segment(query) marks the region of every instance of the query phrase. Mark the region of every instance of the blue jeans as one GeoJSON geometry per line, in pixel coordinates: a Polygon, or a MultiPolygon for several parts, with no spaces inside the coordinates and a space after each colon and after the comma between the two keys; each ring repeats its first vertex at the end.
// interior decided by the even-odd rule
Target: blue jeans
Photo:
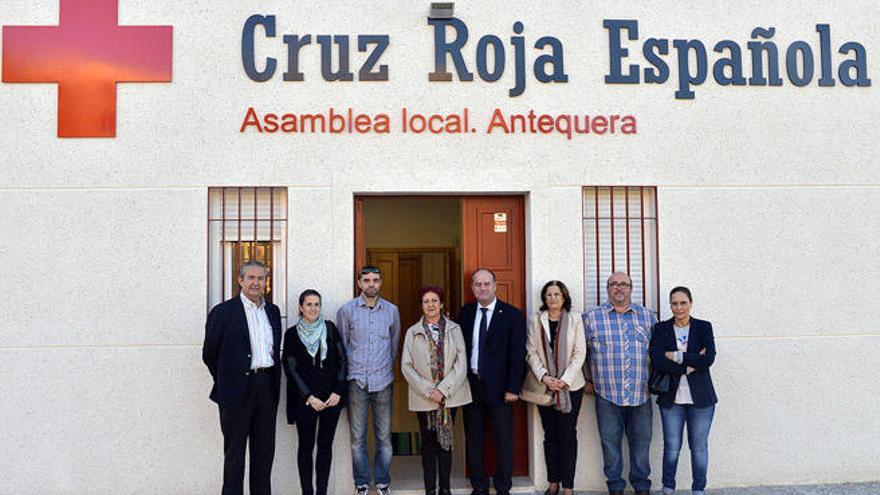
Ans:
{"type": "Polygon", "coordinates": [[[698,408],[692,405],[682,405],[674,404],[668,408],[660,407],[664,437],[662,482],[664,489],[674,490],[676,485],[675,479],[682,442],[682,435],[685,424],[687,423],[688,443],[691,454],[692,477],[693,475],[692,492],[696,495],[701,495],[705,489],[708,463],[708,436],[714,415],[715,405],[702,408],[698,408]]]}
{"type": "Polygon", "coordinates": [[[389,384],[385,389],[375,392],[370,392],[358,386],[356,381],[352,380],[348,384],[348,407],[352,462],[355,487],[370,486],[372,477],[375,481],[376,486],[390,486],[390,466],[392,458],[391,427],[392,397],[392,390],[393,384],[389,384]],[[373,472],[371,477],[366,438],[368,427],[368,409],[372,407],[373,417],[373,426],[376,439],[376,454],[374,460],[373,472]]]}
{"type": "Polygon", "coordinates": [[[649,400],[638,406],[619,406],[596,395],[596,413],[598,430],[602,447],[604,462],[604,472],[609,491],[624,491],[626,483],[621,476],[622,472],[622,439],[625,431],[629,447],[630,467],[629,480],[634,490],[650,490],[651,484],[650,478],[649,451],[652,433],[652,406],[649,400]]]}

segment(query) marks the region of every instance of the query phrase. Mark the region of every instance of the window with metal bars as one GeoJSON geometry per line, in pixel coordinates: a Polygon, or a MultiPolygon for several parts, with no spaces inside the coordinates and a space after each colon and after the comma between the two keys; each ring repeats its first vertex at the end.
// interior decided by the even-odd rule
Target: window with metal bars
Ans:
{"type": "Polygon", "coordinates": [[[660,307],[657,224],[657,187],[637,186],[592,186],[583,188],[584,288],[584,309],[588,310],[607,301],[606,282],[611,274],[618,271],[628,273],[633,281],[632,301],[658,312],[660,307]]]}
{"type": "Polygon", "coordinates": [[[220,187],[208,189],[208,309],[239,294],[238,275],[241,265],[248,260],[256,260],[265,264],[269,270],[267,283],[266,300],[279,306],[282,314],[282,319],[286,319],[287,283],[286,277],[287,259],[287,189],[280,187],[220,187]]]}

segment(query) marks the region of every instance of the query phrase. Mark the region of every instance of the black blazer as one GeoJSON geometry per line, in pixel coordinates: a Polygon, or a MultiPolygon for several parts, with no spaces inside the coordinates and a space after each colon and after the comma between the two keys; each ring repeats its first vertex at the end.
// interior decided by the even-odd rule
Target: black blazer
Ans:
{"type": "MultiPolygon", "coordinates": [[[[526,327],[525,320],[520,310],[498,299],[487,332],[486,341],[479,351],[481,378],[486,387],[489,403],[495,405],[504,404],[504,392],[520,394],[525,372],[526,338],[526,327]]],[[[458,320],[465,340],[468,358],[468,373],[471,369],[470,364],[472,351],[474,322],[476,316],[478,303],[474,302],[463,307],[459,313],[458,320]]]]}
{"type": "MultiPolygon", "coordinates": [[[[234,407],[240,404],[244,396],[251,373],[251,349],[249,333],[244,306],[240,298],[237,296],[214,307],[207,316],[202,356],[214,380],[214,384],[209,398],[222,406],[234,407]]],[[[279,307],[267,302],[265,308],[273,333],[273,348],[272,353],[275,364],[273,368],[275,401],[277,405],[280,388],[281,367],[280,363],[281,320],[279,307]]]]}
{"type": "MultiPolygon", "coordinates": [[[[288,424],[295,424],[297,407],[311,395],[322,401],[327,400],[332,392],[344,399],[346,386],[346,353],[338,329],[332,321],[325,320],[327,328],[327,355],[324,362],[318,367],[319,354],[312,358],[300,339],[295,325],[285,331],[282,355],[283,369],[287,377],[287,398],[286,409],[288,424]]],[[[338,409],[345,406],[341,399],[338,409]]]]}
{"type": "Polygon", "coordinates": [[[693,401],[695,407],[707,407],[718,402],[709,369],[715,361],[716,351],[712,326],[710,322],[691,317],[687,348],[683,356],[683,364],[678,364],[666,358],[665,351],[678,351],[672,319],[655,323],[649,348],[650,359],[653,367],[670,375],[670,391],[657,397],[657,404],[666,408],[673,406],[681,376],[686,373],[687,365],[695,369],[687,378],[693,401]],[[706,350],[704,355],[699,354],[702,349],[706,350]]]}

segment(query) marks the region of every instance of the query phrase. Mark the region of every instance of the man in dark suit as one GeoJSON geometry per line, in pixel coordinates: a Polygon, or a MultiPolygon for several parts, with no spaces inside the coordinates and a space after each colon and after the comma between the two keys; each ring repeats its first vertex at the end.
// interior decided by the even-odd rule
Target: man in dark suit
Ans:
{"type": "Polygon", "coordinates": [[[213,307],[207,318],[203,351],[203,359],[215,382],[209,397],[219,405],[220,424],[224,439],[223,495],[241,495],[243,491],[245,452],[248,441],[250,457],[250,495],[271,495],[270,479],[274,453],[277,405],[279,400],[281,319],[279,307],[264,300],[267,278],[267,268],[261,262],[249,261],[242,265],[239,275],[240,295],[213,307]]]}
{"type": "Polygon", "coordinates": [[[512,404],[518,400],[525,372],[526,336],[525,321],[520,310],[497,299],[495,274],[490,270],[482,268],[475,271],[471,277],[472,289],[477,301],[463,307],[459,315],[459,320],[466,343],[468,359],[468,378],[474,402],[464,406],[464,421],[466,436],[466,456],[471,475],[472,495],[488,495],[489,483],[484,464],[484,453],[485,421],[488,416],[493,424],[496,453],[496,471],[493,479],[496,492],[500,495],[510,494],[512,482],[513,449],[512,404]]]}

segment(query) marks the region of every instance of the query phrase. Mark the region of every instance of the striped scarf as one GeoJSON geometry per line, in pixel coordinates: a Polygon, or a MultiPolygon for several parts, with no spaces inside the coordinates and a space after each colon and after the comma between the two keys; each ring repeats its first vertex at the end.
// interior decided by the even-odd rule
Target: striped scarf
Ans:
{"type": "MultiPolygon", "coordinates": [[[[437,324],[428,324],[422,318],[422,325],[428,337],[431,360],[430,364],[432,377],[435,387],[443,380],[445,372],[445,354],[444,350],[445,336],[445,318],[441,318],[437,324]]],[[[453,444],[454,428],[451,413],[442,400],[437,410],[429,412],[427,426],[429,430],[436,432],[438,442],[443,449],[448,451],[452,449],[453,444]]]]}
{"type": "MultiPolygon", "coordinates": [[[[541,330],[542,341],[547,362],[547,369],[549,376],[556,378],[560,378],[564,373],[567,366],[567,359],[568,351],[567,347],[568,333],[568,325],[569,313],[566,311],[562,311],[558,325],[554,345],[547,341],[543,327],[541,330]]],[[[565,388],[552,394],[552,399],[551,404],[558,411],[564,414],[568,414],[572,411],[572,407],[569,389],[565,388]]]]}

